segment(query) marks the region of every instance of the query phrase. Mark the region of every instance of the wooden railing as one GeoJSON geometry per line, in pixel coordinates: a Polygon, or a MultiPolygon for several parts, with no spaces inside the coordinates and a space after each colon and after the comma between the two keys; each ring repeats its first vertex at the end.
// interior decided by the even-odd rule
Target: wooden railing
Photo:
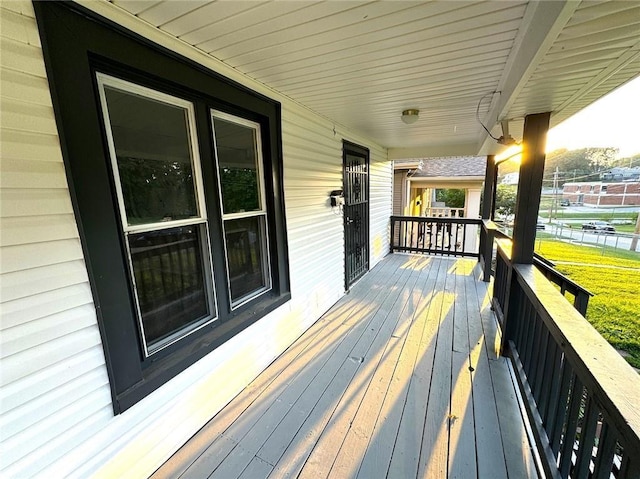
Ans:
{"type": "Polygon", "coordinates": [[[499,225],[491,220],[482,220],[482,227],[480,232],[479,261],[483,270],[483,280],[486,282],[490,281],[493,267],[493,256],[494,240],[502,238],[509,239],[509,238],[505,233],[501,231],[499,225]]]}
{"type": "Polygon", "coordinates": [[[573,296],[573,304],[575,308],[582,316],[586,317],[589,299],[594,294],[558,271],[553,263],[541,256],[534,254],[534,264],[543,274],[548,280],[560,287],[560,292],[564,297],[568,293],[573,296]]]}
{"type": "Polygon", "coordinates": [[[460,218],[397,216],[391,216],[391,252],[404,252],[438,254],[456,256],[466,256],[479,257],[478,242],[478,232],[482,221],[478,219],[460,218]]]}
{"type": "Polygon", "coordinates": [[[465,208],[435,207],[426,207],[424,213],[424,215],[428,217],[440,217],[457,218],[461,218],[465,216],[465,208]]]}
{"type": "MultiPolygon", "coordinates": [[[[568,292],[573,298],[572,304],[585,318],[589,300],[594,294],[556,270],[554,263],[537,254],[534,254],[533,264],[541,271],[548,280],[560,287],[560,292],[564,297],[568,292]]],[[[493,272],[493,257],[494,239],[502,240],[502,248],[504,252],[510,251],[510,243],[511,238],[501,231],[497,225],[491,221],[483,220],[483,225],[480,234],[480,262],[483,268],[484,274],[484,281],[489,281],[490,277],[493,272]]],[[[496,257],[495,270],[495,282],[499,284],[506,279],[506,270],[504,266],[504,261],[500,262],[496,257]]],[[[498,298],[500,303],[502,303],[502,298],[498,298]]]]}
{"type": "Polygon", "coordinates": [[[517,379],[547,477],[560,478],[640,478],[640,377],[546,278],[534,264],[510,264],[510,242],[498,241],[493,307],[503,323],[503,351],[512,359],[517,379]]]}

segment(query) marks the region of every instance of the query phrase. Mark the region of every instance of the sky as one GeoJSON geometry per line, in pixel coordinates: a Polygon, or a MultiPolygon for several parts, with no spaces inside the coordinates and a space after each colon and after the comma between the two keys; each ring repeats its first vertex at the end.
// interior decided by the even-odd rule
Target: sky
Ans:
{"type": "Polygon", "coordinates": [[[640,153],[640,76],[607,95],[550,130],[547,139],[547,152],[562,148],[566,148],[570,150],[591,147],[619,147],[619,158],[628,157],[640,153]]]}

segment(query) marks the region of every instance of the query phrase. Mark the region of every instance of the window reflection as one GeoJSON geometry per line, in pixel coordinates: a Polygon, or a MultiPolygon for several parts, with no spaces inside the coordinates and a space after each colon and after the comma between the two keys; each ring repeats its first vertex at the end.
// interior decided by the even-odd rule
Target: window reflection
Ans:
{"type": "Polygon", "coordinates": [[[227,121],[214,117],[214,127],[222,197],[223,209],[225,214],[254,211],[261,210],[259,188],[255,129],[250,127],[227,121]]]}
{"type": "Polygon", "coordinates": [[[209,309],[205,287],[201,241],[203,224],[129,235],[129,244],[139,306],[146,340],[151,347],[176,332],[181,331],[187,326],[196,324],[209,316],[209,309]]]}
{"type": "Polygon", "coordinates": [[[263,215],[246,218],[225,221],[225,232],[231,296],[232,302],[236,302],[249,295],[265,289],[268,285],[266,266],[265,262],[266,256],[266,239],[263,215]]]}
{"type": "Polygon", "coordinates": [[[105,86],[105,93],[108,104],[110,122],[128,225],[138,225],[183,219],[197,216],[198,212],[195,193],[188,125],[186,109],[111,88],[105,86]]]}

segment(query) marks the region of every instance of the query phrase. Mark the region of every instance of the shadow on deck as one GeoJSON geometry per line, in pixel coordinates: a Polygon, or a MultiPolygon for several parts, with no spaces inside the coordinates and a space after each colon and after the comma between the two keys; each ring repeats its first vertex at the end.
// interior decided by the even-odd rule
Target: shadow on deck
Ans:
{"type": "Polygon", "coordinates": [[[384,259],[345,296],[154,474],[153,478],[278,478],[285,477],[314,478],[469,478],[538,477],[507,361],[496,354],[497,329],[485,283],[479,280],[481,273],[474,260],[394,254],[384,259]]]}

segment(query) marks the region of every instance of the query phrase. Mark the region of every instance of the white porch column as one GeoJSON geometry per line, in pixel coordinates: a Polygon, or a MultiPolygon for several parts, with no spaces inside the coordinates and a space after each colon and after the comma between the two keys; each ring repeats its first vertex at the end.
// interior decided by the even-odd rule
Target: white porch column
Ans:
{"type": "MultiPolygon", "coordinates": [[[[465,190],[465,218],[480,218],[480,210],[481,188],[469,188],[465,190]]],[[[467,232],[465,239],[465,243],[464,247],[465,251],[473,251],[477,248],[478,236],[478,226],[469,226],[467,232]]]]}
{"type": "Polygon", "coordinates": [[[465,217],[470,218],[480,218],[480,210],[481,188],[471,188],[466,190],[465,201],[465,217]]]}

